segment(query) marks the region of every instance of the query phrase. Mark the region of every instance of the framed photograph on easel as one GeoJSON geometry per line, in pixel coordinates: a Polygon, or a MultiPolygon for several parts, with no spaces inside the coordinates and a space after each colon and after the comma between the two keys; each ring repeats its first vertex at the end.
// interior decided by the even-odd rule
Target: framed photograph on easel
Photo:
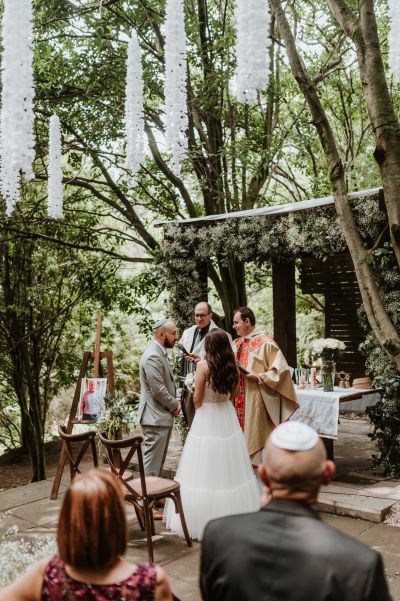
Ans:
{"type": "Polygon", "coordinates": [[[76,419],[84,421],[96,421],[105,414],[105,398],[107,390],[107,378],[90,378],[84,377],[81,381],[81,386],[79,402],[76,419]]]}
{"type": "MultiPolygon", "coordinates": [[[[74,424],[84,423],[88,424],[96,421],[104,414],[105,408],[104,398],[106,393],[111,400],[114,396],[114,382],[113,355],[111,350],[100,351],[100,346],[102,326],[102,316],[98,315],[97,320],[95,348],[94,352],[86,351],[83,355],[66,429],[67,434],[72,434],[74,424]],[[89,364],[93,361],[92,377],[86,377],[89,370],[89,364]],[[106,361],[106,369],[102,369],[101,360],[106,361]],[[103,378],[103,374],[107,376],[103,378]]],[[[57,497],[67,457],[66,446],[62,445],[50,497],[55,500],[57,497]]]]}

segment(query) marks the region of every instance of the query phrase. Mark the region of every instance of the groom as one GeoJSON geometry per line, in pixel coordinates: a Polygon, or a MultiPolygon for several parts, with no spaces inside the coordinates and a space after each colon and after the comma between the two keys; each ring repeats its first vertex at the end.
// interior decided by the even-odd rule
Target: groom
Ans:
{"type": "Polygon", "coordinates": [[[148,348],[144,352],[140,361],[140,376],[141,394],[138,413],[138,418],[143,430],[144,442],[144,470],[146,476],[159,476],[163,467],[173,424],[174,417],[180,413],[181,404],[176,398],[176,390],[173,373],[168,360],[167,349],[174,346],[177,336],[177,330],[175,325],[171,320],[163,319],[155,323],[153,329],[153,340],[148,348]]]}

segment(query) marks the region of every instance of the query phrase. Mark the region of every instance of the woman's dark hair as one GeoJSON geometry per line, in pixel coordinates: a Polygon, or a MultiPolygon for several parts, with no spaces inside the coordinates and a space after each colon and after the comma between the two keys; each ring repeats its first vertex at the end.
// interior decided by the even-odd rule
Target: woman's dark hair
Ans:
{"type": "Polygon", "coordinates": [[[93,469],[76,477],[73,481],[65,494],[58,521],[57,541],[60,558],[67,564],[73,567],[83,569],[107,569],[115,564],[119,556],[125,554],[127,543],[127,526],[123,495],[120,485],[116,478],[106,471],[98,469],[93,469]]]}
{"type": "Polygon", "coordinates": [[[209,379],[212,389],[216,392],[223,394],[231,394],[238,382],[239,378],[238,368],[237,368],[234,354],[232,350],[230,341],[227,334],[222,329],[216,328],[209,331],[205,338],[205,349],[206,353],[205,357],[209,370],[209,379]]]}

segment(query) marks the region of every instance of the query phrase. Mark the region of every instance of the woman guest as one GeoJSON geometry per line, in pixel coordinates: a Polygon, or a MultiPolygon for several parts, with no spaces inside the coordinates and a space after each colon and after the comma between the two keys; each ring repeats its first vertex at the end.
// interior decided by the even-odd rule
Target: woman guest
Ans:
{"type": "MultiPolygon", "coordinates": [[[[228,515],[256,511],[259,507],[260,491],[250,461],[244,438],[231,400],[237,394],[239,375],[229,339],[224,331],[218,328],[210,331],[205,338],[206,358],[197,363],[195,382],[194,401],[196,413],[183,450],[176,477],[181,485],[182,502],[189,531],[192,538],[201,540],[204,529],[209,520],[228,515]]],[[[168,528],[182,536],[181,524],[172,501],[168,500],[165,508],[164,519],[168,528]]]]}
{"type": "Polygon", "coordinates": [[[119,484],[111,474],[97,468],[77,477],[66,492],[60,512],[57,535],[58,555],[40,562],[15,582],[0,591],[0,601],[61,601],[78,599],[83,600],[98,601],[106,599],[124,599],[128,601],[172,601],[172,595],[165,573],[161,568],[151,565],[135,565],[122,558],[127,546],[127,527],[123,497],[119,484]]]}

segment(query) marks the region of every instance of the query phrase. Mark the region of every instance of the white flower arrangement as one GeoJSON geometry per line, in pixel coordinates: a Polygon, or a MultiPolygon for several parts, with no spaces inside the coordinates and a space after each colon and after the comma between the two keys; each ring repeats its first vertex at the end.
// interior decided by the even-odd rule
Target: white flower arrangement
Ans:
{"type": "Polygon", "coordinates": [[[62,149],[60,123],[59,117],[55,114],[50,117],[49,132],[49,156],[48,179],[48,216],[55,218],[63,218],[63,199],[62,176],[62,149]]]}
{"type": "Polygon", "coordinates": [[[270,31],[271,15],[268,0],[237,0],[235,10],[237,34],[236,49],[236,75],[234,85],[236,98],[241,102],[249,103],[255,103],[257,99],[257,91],[267,90],[270,73],[270,57],[269,48],[271,44],[270,31]]]}
{"type": "Polygon", "coordinates": [[[388,13],[390,26],[388,36],[388,46],[389,52],[388,61],[391,72],[400,80],[400,7],[399,0],[388,0],[388,13]]]}
{"type": "Polygon", "coordinates": [[[338,352],[345,349],[347,347],[343,342],[333,338],[321,338],[312,341],[309,345],[310,350],[317,354],[322,356],[323,359],[330,360],[334,360],[338,352]]]}
{"type": "Polygon", "coordinates": [[[141,51],[136,34],[132,33],[131,37],[128,44],[128,52],[126,66],[125,110],[125,123],[126,155],[125,166],[129,171],[128,183],[132,187],[137,186],[137,178],[136,176],[144,157],[144,120],[143,97],[143,90],[144,86],[141,59],[141,51]]]}
{"type": "Polygon", "coordinates": [[[34,120],[33,102],[34,96],[32,40],[33,36],[32,19],[32,0],[5,0],[2,23],[2,40],[3,50],[1,60],[2,67],[1,80],[0,150],[0,169],[1,191],[6,200],[6,212],[10,216],[20,193],[20,171],[24,172],[27,180],[34,179],[33,162],[35,157],[34,120]]]}
{"type": "Polygon", "coordinates": [[[187,61],[186,36],[184,22],[184,0],[167,0],[166,9],[165,32],[165,130],[166,144],[172,155],[172,172],[179,177],[181,164],[187,153],[187,133],[188,126],[186,77],[187,61]]]}
{"type": "MultiPolygon", "coordinates": [[[[38,536],[32,540],[25,540],[17,535],[19,531],[17,524],[4,530],[0,538],[0,580],[1,586],[6,586],[12,582],[24,572],[33,564],[46,557],[54,555],[57,551],[57,546],[54,537],[46,536],[38,536]]],[[[0,526],[4,527],[3,520],[14,517],[9,511],[5,511],[0,518],[0,526]]]]}
{"type": "Polygon", "coordinates": [[[193,394],[195,387],[195,380],[194,382],[195,377],[195,373],[191,372],[188,372],[186,375],[184,382],[185,387],[189,390],[189,392],[193,394]]]}

